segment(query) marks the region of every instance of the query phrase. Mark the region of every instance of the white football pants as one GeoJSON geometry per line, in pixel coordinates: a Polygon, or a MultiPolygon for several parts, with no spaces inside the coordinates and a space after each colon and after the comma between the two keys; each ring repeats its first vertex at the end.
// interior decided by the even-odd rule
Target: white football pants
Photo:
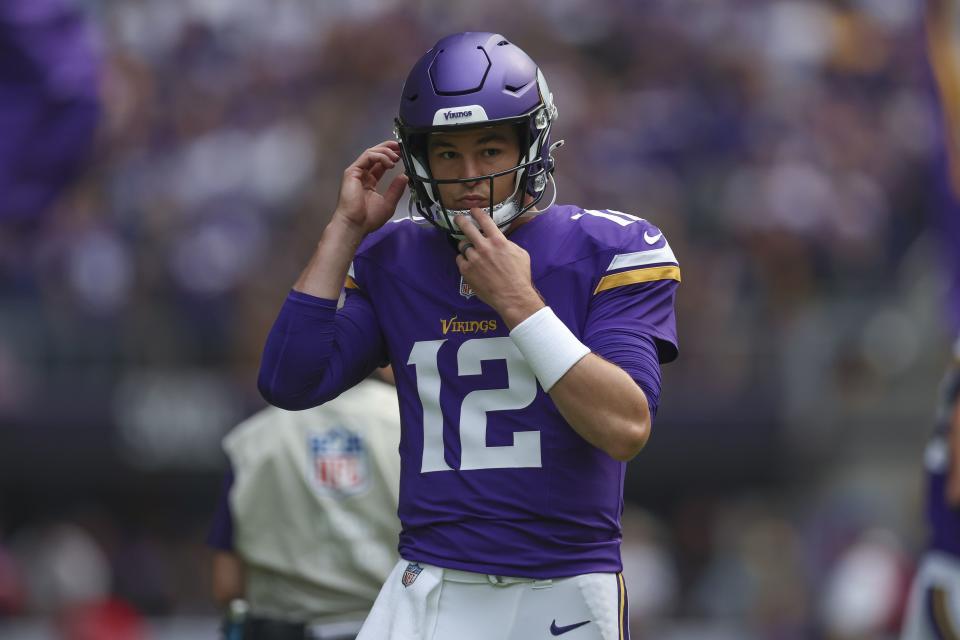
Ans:
{"type": "Polygon", "coordinates": [[[413,563],[400,559],[385,583],[356,640],[555,640],[629,640],[627,598],[622,574],[598,573],[548,580],[503,577],[442,568],[422,563],[413,563]]]}

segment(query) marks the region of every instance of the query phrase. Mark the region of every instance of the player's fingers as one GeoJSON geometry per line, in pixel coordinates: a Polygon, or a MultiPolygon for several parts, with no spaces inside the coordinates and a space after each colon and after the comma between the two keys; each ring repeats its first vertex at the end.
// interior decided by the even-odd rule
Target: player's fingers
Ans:
{"type": "Polygon", "coordinates": [[[388,139],[383,141],[374,147],[373,148],[381,147],[385,147],[399,154],[400,148],[400,144],[397,140],[393,139],[388,139]]]}
{"type": "Polygon", "coordinates": [[[382,164],[389,168],[391,168],[396,165],[399,160],[399,156],[394,153],[381,150],[372,150],[367,153],[370,159],[369,165],[372,166],[377,163],[382,164]]]}
{"type": "Polygon", "coordinates": [[[490,214],[477,207],[470,208],[470,215],[476,222],[484,236],[491,238],[499,235],[503,235],[493,220],[490,214]]]}
{"type": "Polygon", "coordinates": [[[393,168],[383,161],[378,161],[367,169],[360,169],[362,173],[361,181],[365,189],[375,189],[386,171],[393,168]]]}
{"type": "Polygon", "coordinates": [[[467,259],[463,255],[458,253],[456,257],[456,263],[459,271],[462,275],[469,264],[467,259]]]}
{"type": "Polygon", "coordinates": [[[408,177],[404,174],[400,174],[394,178],[383,196],[385,202],[390,209],[394,210],[403,194],[408,182],[408,177]]]}
{"type": "Polygon", "coordinates": [[[485,238],[481,232],[468,216],[464,215],[459,215],[454,218],[455,223],[460,227],[462,233],[467,240],[474,244],[475,247],[479,246],[485,238]]]}
{"type": "Polygon", "coordinates": [[[398,141],[391,139],[387,139],[370,148],[379,149],[384,149],[390,151],[390,152],[399,154],[400,150],[400,145],[398,141]]]}
{"type": "Polygon", "coordinates": [[[369,169],[369,174],[372,179],[374,185],[379,182],[379,181],[387,171],[387,167],[382,163],[377,163],[369,169]]]}
{"type": "Polygon", "coordinates": [[[357,169],[360,173],[360,180],[362,185],[365,189],[372,190],[376,189],[380,179],[387,169],[382,164],[378,163],[367,170],[361,169],[357,169]]]}
{"type": "Polygon", "coordinates": [[[359,166],[366,169],[370,167],[370,154],[380,154],[391,158],[395,162],[400,160],[400,148],[399,143],[394,140],[387,140],[367,149],[357,157],[355,161],[349,166],[359,166]]]}
{"type": "Polygon", "coordinates": [[[380,144],[368,150],[374,152],[381,153],[389,157],[395,161],[399,161],[401,157],[399,147],[394,147],[388,146],[384,144],[380,144]]]}
{"type": "Polygon", "coordinates": [[[388,168],[395,166],[399,158],[396,154],[389,155],[385,152],[369,149],[362,154],[358,158],[351,166],[354,166],[364,170],[369,170],[379,163],[383,164],[388,168]]]}

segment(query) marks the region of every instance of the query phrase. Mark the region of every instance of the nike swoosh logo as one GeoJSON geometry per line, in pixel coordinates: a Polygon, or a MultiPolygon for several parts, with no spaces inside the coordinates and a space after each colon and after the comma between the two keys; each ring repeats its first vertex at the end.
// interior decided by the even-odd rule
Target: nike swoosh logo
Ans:
{"type": "Polygon", "coordinates": [[[649,235],[649,232],[644,232],[644,240],[649,244],[653,244],[660,240],[662,236],[662,231],[653,236],[649,235]]]}
{"type": "Polygon", "coordinates": [[[553,636],[558,636],[590,623],[590,620],[584,621],[569,625],[563,626],[557,626],[556,622],[554,619],[549,630],[553,636]]]}

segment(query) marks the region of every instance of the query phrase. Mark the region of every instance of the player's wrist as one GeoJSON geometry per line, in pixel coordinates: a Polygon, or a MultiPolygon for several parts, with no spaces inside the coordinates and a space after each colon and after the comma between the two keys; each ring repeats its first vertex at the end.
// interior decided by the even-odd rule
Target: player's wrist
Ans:
{"type": "Polygon", "coordinates": [[[367,234],[366,230],[362,225],[351,220],[345,215],[335,211],[330,221],[323,232],[322,241],[331,240],[340,243],[347,243],[358,247],[360,243],[367,234]]]}
{"type": "Polygon", "coordinates": [[[591,352],[556,315],[550,307],[544,305],[540,310],[531,315],[510,331],[510,337],[521,352],[545,391],[549,391],[574,365],[591,352]]]}
{"type": "Polygon", "coordinates": [[[546,306],[546,304],[535,289],[531,288],[530,292],[523,293],[504,300],[494,306],[510,331],[546,306]]]}

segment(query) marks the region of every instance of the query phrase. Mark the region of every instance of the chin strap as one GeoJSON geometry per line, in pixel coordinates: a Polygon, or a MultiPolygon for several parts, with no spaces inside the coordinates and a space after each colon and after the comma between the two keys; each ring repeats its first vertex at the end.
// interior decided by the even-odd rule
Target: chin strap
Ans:
{"type": "Polygon", "coordinates": [[[408,211],[407,216],[410,221],[421,226],[434,226],[425,217],[419,216],[415,216],[413,213],[415,196],[412,194],[408,197],[407,206],[408,211]]]}
{"type": "MultiPolygon", "coordinates": [[[[548,182],[552,187],[552,196],[550,202],[544,207],[540,211],[548,209],[554,205],[557,198],[558,192],[556,184],[555,179],[552,172],[548,175],[548,182]]],[[[564,142],[562,141],[556,144],[561,144],[564,142]]]]}
{"type": "MultiPolygon", "coordinates": [[[[553,194],[549,203],[538,211],[542,211],[549,208],[555,204],[558,192],[556,183],[552,169],[547,175],[547,181],[552,187],[553,194]]],[[[560,148],[565,145],[565,140],[561,139],[550,145],[548,152],[548,159],[549,157],[551,168],[554,162],[552,154],[555,150],[560,148]]]]}

